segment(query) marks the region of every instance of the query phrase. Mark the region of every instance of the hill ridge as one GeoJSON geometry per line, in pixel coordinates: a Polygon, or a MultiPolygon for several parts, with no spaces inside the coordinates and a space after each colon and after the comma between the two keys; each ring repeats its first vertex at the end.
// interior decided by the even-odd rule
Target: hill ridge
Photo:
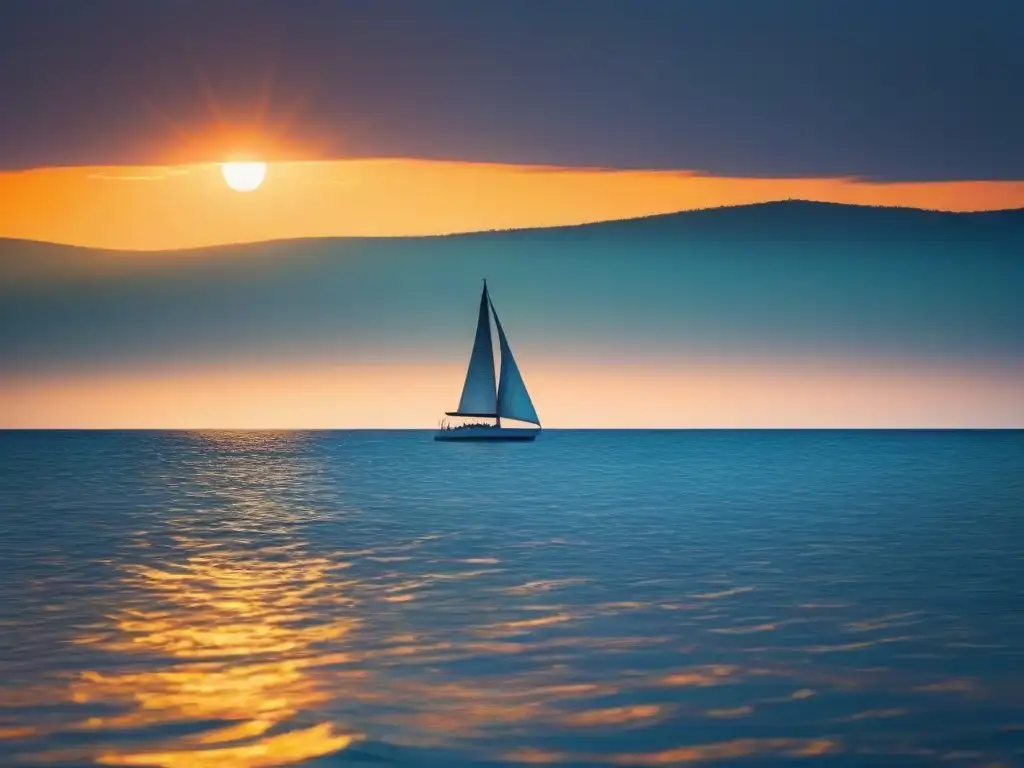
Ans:
{"type": "MultiPolygon", "coordinates": [[[[143,250],[102,248],[52,241],[0,237],[0,253],[13,246],[71,249],[107,253],[183,253],[284,244],[340,241],[371,242],[482,238],[497,236],[533,236],[590,233],[595,235],[657,227],[666,229],[679,225],[680,233],[700,234],[693,227],[703,224],[717,225],[729,218],[734,225],[760,227],[750,235],[765,235],[765,224],[777,235],[790,228],[792,234],[809,236],[844,223],[864,223],[865,216],[878,223],[904,222],[909,224],[967,222],[1018,225],[1024,230],[1024,207],[975,211],[950,211],[903,206],[892,206],[797,199],[776,200],[689,209],[623,218],[545,226],[492,229],[420,235],[400,235],[378,236],[343,235],[323,237],[302,237],[232,242],[178,249],[143,250]]],[[[926,234],[916,227],[913,232],[926,234]]],[[[742,231],[734,229],[734,235],[742,231]]]]}

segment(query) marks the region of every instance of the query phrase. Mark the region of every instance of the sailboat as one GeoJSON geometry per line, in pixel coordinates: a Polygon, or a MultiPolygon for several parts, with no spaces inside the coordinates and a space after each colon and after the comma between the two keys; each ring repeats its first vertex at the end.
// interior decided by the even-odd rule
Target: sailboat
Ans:
{"type": "Polygon", "coordinates": [[[443,441],[480,440],[533,440],[540,431],[540,422],[490,297],[485,279],[480,302],[475,339],[458,408],[445,414],[451,417],[486,419],[486,422],[474,421],[453,426],[445,420],[433,439],[443,441]],[[494,355],[491,331],[491,316],[498,334],[500,356],[500,377],[496,386],[494,355]],[[534,425],[529,427],[510,427],[502,425],[502,418],[534,425]]]}

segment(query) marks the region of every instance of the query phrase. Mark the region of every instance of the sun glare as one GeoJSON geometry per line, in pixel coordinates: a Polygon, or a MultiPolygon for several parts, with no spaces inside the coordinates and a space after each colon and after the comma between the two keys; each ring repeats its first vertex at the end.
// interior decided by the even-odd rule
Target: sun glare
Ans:
{"type": "Polygon", "coordinates": [[[241,192],[246,192],[255,190],[262,184],[266,176],[267,166],[266,162],[227,162],[221,164],[222,173],[226,183],[231,189],[241,192]]]}

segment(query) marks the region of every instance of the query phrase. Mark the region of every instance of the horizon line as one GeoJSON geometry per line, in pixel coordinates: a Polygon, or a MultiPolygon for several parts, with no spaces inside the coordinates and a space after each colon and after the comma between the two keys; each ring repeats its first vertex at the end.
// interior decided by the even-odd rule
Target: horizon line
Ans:
{"type": "MultiPolygon", "coordinates": [[[[927,426],[911,427],[844,427],[840,426],[798,427],[750,427],[543,427],[540,432],[778,432],[1024,432],[1024,426],[988,427],[931,427],[927,426]]],[[[425,427],[288,427],[284,428],[262,427],[241,428],[235,427],[105,427],[0,427],[0,434],[22,432],[74,432],[93,433],[116,432],[169,432],[192,433],[196,432],[265,433],[334,432],[406,432],[429,433],[436,432],[437,428],[425,427]]]]}

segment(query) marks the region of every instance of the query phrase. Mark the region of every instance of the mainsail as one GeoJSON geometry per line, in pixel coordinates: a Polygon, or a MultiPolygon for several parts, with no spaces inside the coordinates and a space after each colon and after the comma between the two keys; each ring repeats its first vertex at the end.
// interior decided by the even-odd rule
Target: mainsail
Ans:
{"type": "Polygon", "coordinates": [[[485,283],[481,298],[475,339],[458,409],[448,415],[492,417],[497,416],[496,409],[497,398],[489,310],[490,303],[487,288],[485,283]]]}
{"type": "Polygon", "coordinates": [[[513,355],[492,302],[491,309],[498,333],[501,359],[500,366],[500,381],[497,394],[497,416],[540,425],[539,419],[513,355]]]}
{"type": "Polygon", "coordinates": [[[539,419],[490,298],[485,281],[481,299],[476,334],[458,410],[446,414],[452,416],[468,416],[512,419],[540,425],[539,419]],[[500,364],[500,383],[495,384],[494,355],[490,323],[492,314],[498,334],[501,359],[500,364]]]}

